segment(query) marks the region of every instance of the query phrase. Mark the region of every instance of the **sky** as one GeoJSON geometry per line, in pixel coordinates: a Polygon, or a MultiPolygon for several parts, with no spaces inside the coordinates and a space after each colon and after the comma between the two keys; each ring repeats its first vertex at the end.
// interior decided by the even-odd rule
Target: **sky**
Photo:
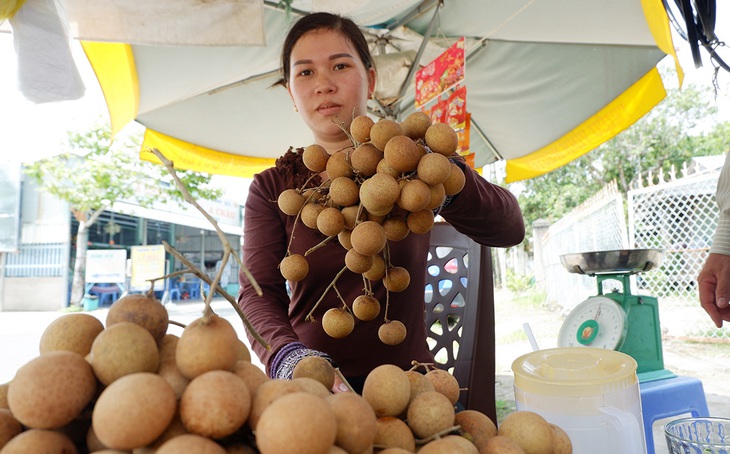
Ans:
{"type": "MultiPolygon", "coordinates": [[[[13,35],[9,32],[10,28],[7,23],[0,25],[0,156],[6,159],[28,162],[55,154],[66,139],[67,131],[71,130],[76,131],[83,130],[97,123],[109,121],[104,99],[95,77],[77,41],[71,39],[71,47],[77,67],[86,86],[85,95],[79,100],[36,104],[24,98],[17,88],[17,73],[16,56],[13,43],[13,35]]],[[[674,41],[686,73],[686,83],[693,83],[699,85],[710,85],[712,80],[711,72],[712,68],[707,53],[702,52],[703,67],[699,69],[694,68],[689,45],[676,35],[674,41]]],[[[717,2],[716,34],[730,43],[730,1],[717,2]]],[[[730,119],[730,93],[722,92],[720,107],[723,119],[730,119]]],[[[730,73],[721,69],[720,74],[721,86],[726,87],[726,91],[730,91],[730,73]]],[[[730,65],[730,49],[724,53],[730,65]]]]}

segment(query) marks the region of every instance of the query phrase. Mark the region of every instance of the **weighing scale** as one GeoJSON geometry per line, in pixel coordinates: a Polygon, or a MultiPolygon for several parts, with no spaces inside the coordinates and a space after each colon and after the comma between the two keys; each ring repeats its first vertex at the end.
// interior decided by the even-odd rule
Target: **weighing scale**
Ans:
{"type": "Polygon", "coordinates": [[[649,271],[659,265],[664,251],[657,249],[629,249],[560,255],[561,263],[569,272],[597,277],[598,295],[590,297],[576,306],[567,316],[560,329],[558,337],[558,347],[593,347],[611,349],[627,354],[637,361],[637,374],[641,382],[674,377],[673,373],[664,368],[657,298],[649,296],[631,295],[630,277],[635,274],[649,271]],[[620,286],[605,294],[603,284],[607,281],[616,281],[620,286]]]}

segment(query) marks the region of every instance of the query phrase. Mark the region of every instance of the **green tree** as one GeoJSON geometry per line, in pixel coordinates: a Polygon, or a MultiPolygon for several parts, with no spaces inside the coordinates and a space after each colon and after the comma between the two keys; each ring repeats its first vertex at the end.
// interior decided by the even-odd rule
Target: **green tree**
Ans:
{"type": "Polygon", "coordinates": [[[518,197],[527,226],[538,219],[556,220],[586,200],[614,179],[620,192],[624,194],[638,185],[640,178],[670,172],[672,167],[678,170],[694,156],[718,155],[727,151],[730,144],[730,122],[718,123],[712,118],[718,110],[712,101],[713,93],[710,88],[688,85],[681,89],[669,90],[666,98],[650,112],[623,132],[594,150],[570,163],[547,174],[524,182],[518,197]]]}
{"type": "MultiPolygon", "coordinates": [[[[100,215],[117,201],[134,201],[143,207],[150,207],[156,201],[163,199],[182,201],[182,193],[175,185],[165,167],[140,160],[138,154],[139,136],[127,136],[112,142],[108,125],[101,125],[82,132],[68,132],[68,150],[56,156],[40,160],[25,166],[24,171],[41,189],[69,203],[72,214],[79,224],[76,234],[76,256],[72,282],[71,305],[78,306],[83,298],[85,283],[86,256],[89,229],[98,219],[100,215]]],[[[197,199],[211,200],[222,196],[222,190],[212,187],[210,175],[191,171],[177,171],[179,176],[192,196],[197,199]]]]}

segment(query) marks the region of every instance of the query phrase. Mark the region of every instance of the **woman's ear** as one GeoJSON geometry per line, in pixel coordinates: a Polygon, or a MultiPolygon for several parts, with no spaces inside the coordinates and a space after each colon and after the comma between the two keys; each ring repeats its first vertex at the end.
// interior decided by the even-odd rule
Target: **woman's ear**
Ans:
{"type": "Polygon", "coordinates": [[[298,112],[298,107],[297,109],[296,103],[293,97],[289,84],[287,83],[285,86],[294,106],[294,111],[297,112],[298,112]]]}
{"type": "Polygon", "coordinates": [[[372,99],[375,90],[377,78],[377,74],[374,68],[372,68],[372,67],[368,69],[368,99],[372,99]]]}

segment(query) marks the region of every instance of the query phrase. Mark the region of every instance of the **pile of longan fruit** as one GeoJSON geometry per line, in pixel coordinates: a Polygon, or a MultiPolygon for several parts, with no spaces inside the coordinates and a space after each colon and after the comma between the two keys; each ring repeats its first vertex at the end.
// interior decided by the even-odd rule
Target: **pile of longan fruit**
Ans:
{"type": "Polygon", "coordinates": [[[0,454],[54,453],[153,454],[268,454],[413,453],[485,453],[570,454],[570,450],[536,450],[532,446],[557,446],[556,438],[534,417],[506,418],[498,432],[492,419],[475,410],[454,411],[461,387],[449,372],[417,363],[409,372],[388,364],[377,367],[366,377],[362,394],[351,392],[332,394],[336,370],[322,357],[308,357],[297,363],[291,380],[270,379],[259,367],[251,363],[250,353],[228,321],[209,311],[186,326],[180,335],[168,333],[168,312],[158,300],[142,295],[128,295],[113,303],[104,321],[84,312],[64,314],[46,326],[39,343],[39,354],[20,367],[11,382],[0,385],[0,454]],[[520,450],[488,451],[487,445],[509,437],[520,450]]]}
{"type": "MultiPolygon", "coordinates": [[[[381,302],[374,297],[369,283],[381,280],[388,293],[404,291],[410,283],[410,272],[403,267],[392,265],[388,251],[388,242],[401,240],[410,234],[423,234],[430,231],[434,223],[435,213],[448,197],[460,193],[465,183],[465,176],[461,168],[450,159],[457,156],[458,135],[450,125],[431,121],[427,114],[418,111],[408,115],[401,123],[387,119],[375,121],[366,115],[354,117],[348,132],[353,145],[330,155],[321,145],[313,144],[303,149],[303,163],[314,174],[326,172],[327,179],[317,188],[293,188],[282,191],[277,200],[278,206],[285,215],[296,216],[306,227],[319,231],[329,239],[336,238],[347,251],[344,265],[348,270],[363,275],[366,291],[352,302],[343,302],[343,307],[328,310],[323,317],[322,325],[326,333],[335,338],[346,337],[354,328],[354,318],[364,321],[373,320],[380,314],[381,302]]],[[[305,278],[309,271],[306,252],[296,253],[289,252],[280,264],[280,272],[287,280],[296,282],[305,278]]],[[[406,337],[406,328],[400,321],[387,319],[387,301],[384,322],[379,333],[380,340],[389,345],[398,345],[406,337]]]]}

